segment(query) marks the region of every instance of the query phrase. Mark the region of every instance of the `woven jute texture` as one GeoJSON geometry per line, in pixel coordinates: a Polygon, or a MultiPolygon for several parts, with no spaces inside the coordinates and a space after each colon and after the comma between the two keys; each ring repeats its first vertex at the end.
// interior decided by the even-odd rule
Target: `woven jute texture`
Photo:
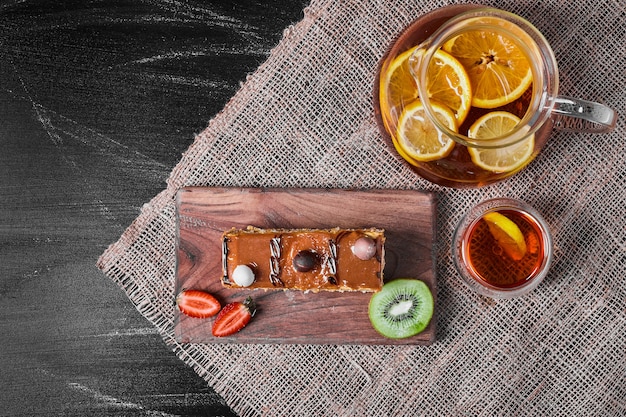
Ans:
{"type": "Polygon", "coordinates": [[[146,204],[138,218],[102,256],[97,266],[122,287],[139,311],[157,327],[165,342],[242,416],[414,416],[626,416],[626,46],[626,4],[621,0],[601,0],[584,2],[515,0],[487,1],[482,3],[514,12],[533,22],[551,43],[560,66],[560,93],[605,103],[622,113],[614,132],[601,135],[555,132],[541,154],[528,168],[507,181],[479,189],[461,190],[437,187],[417,177],[385,143],[374,119],[372,93],[377,64],[394,38],[417,16],[450,3],[442,0],[312,0],[300,22],[288,28],[264,64],[249,76],[237,94],[197,137],[169,177],[167,188],[146,204]],[[436,259],[438,286],[438,339],[432,346],[413,346],[178,344],[173,335],[175,263],[174,196],[177,188],[191,186],[301,187],[421,189],[435,192],[438,196],[436,259]],[[449,247],[455,224],[471,206],[493,196],[523,199],[541,212],[553,230],[555,257],[550,273],[536,291],[517,299],[500,301],[482,297],[466,289],[454,269],[449,247]]]}

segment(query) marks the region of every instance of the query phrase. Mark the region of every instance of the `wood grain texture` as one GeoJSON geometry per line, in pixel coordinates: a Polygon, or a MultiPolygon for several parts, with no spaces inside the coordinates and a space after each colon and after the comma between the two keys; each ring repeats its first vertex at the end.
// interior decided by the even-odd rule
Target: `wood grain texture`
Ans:
{"type": "Polygon", "coordinates": [[[236,415],[205,381],[173,354],[149,322],[139,314],[121,290],[94,266],[98,257],[138,215],[141,207],[165,187],[166,179],[185,149],[239,88],[241,82],[265,60],[287,26],[301,19],[305,1],[266,0],[261,4],[252,0],[214,1],[190,1],[8,0],[0,3],[0,293],[0,416],[232,416],[236,415]]]}
{"type": "Polygon", "coordinates": [[[359,228],[376,227],[385,229],[386,241],[385,281],[403,277],[421,279],[427,283],[436,298],[437,289],[433,261],[435,197],[431,194],[413,191],[384,190],[253,189],[247,188],[185,188],[177,194],[178,245],[177,250],[177,289],[188,288],[202,289],[214,293],[223,304],[244,299],[251,294],[257,303],[257,314],[249,326],[234,336],[214,339],[210,331],[211,320],[192,319],[178,313],[176,320],[175,332],[181,342],[234,343],[396,344],[431,344],[434,340],[436,329],[436,316],[425,331],[411,338],[396,340],[384,338],[371,327],[367,312],[371,294],[356,292],[330,292],[308,293],[299,291],[228,289],[221,286],[221,234],[231,228],[244,228],[249,225],[264,228],[359,228]]]}

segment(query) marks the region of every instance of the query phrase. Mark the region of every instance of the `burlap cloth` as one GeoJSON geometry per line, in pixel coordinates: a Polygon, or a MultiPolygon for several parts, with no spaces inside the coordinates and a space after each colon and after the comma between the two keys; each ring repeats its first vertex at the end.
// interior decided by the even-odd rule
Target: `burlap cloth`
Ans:
{"type": "Polygon", "coordinates": [[[97,265],[124,289],[138,310],[156,326],[166,343],[222,396],[240,416],[389,415],[626,416],[626,64],[626,7],[623,0],[598,0],[593,2],[509,0],[483,2],[520,14],[535,24],[552,44],[560,66],[561,94],[605,102],[622,114],[612,134],[598,135],[555,132],[543,152],[527,169],[508,181],[481,189],[459,190],[437,187],[415,176],[383,142],[373,114],[372,89],[377,63],[400,30],[421,14],[449,3],[442,0],[313,0],[300,22],[287,29],[281,42],[226,106],[197,137],[169,177],[167,188],[146,205],[137,219],[102,256],[97,265]],[[178,344],[172,333],[175,254],[174,194],[178,188],[189,185],[275,187],[389,188],[430,190],[438,193],[438,242],[435,248],[438,273],[438,335],[434,345],[402,347],[378,346],[178,344]],[[465,288],[453,267],[449,250],[452,232],[461,215],[480,200],[500,196],[520,198],[537,208],[551,225],[555,242],[555,259],[550,274],[537,290],[521,298],[505,301],[483,298],[465,288]]]}

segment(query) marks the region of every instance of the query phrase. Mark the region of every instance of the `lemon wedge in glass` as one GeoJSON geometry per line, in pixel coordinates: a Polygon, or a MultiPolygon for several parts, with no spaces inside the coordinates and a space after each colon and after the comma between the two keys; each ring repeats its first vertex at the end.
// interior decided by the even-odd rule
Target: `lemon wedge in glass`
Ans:
{"type": "Polygon", "coordinates": [[[483,218],[487,224],[490,232],[498,244],[511,259],[518,261],[523,258],[527,251],[527,246],[523,234],[517,225],[503,214],[494,211],[485,214],[483,218]]]}

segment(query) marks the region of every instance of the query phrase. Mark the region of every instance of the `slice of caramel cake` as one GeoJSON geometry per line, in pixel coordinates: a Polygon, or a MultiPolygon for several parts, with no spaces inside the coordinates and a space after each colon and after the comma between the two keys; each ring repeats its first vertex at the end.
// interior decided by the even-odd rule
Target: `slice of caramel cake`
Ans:
{"type": "Polygon", "coordinates": [[[351,291],[376,292],[382,288],[384,264],[384,230],[375,228],[365,229],[261,229],[249,226],[245,229],[232,229],[222,234],[222,266],[223,270],[222,285],[229,288],[274,289],[312,291],[351,291]]]}

